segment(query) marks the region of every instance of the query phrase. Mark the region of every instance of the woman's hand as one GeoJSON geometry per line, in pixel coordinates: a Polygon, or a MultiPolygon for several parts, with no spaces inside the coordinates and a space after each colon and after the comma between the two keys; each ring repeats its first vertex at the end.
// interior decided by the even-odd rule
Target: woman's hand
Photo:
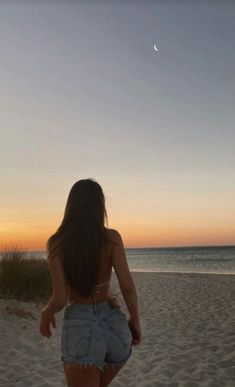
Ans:
{"type": "Polygon", "coordinates": [[[52,314],[45,309],[47,308],[43,308],[41,312],[40,325],[39,329],[42,336],[49,338],[52,334],[50,327],[51,324],[53,328],[56,328],[56,323],[54,314],[52,314]]]}
{"type": "Polygon", "coordinates": [[[132,321],[130,318],[128,321],[128,324],[132,334],[132,345],[136,345],[140,344],[142,337],[142,335],[140,325],[139,323],[132,322],[132,321]]]}

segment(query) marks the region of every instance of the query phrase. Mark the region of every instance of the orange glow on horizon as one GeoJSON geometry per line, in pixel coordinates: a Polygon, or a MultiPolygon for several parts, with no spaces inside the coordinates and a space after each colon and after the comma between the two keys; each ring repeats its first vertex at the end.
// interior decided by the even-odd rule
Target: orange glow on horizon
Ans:
{"type": "MultiPolygon", "coordinates": [[[[217,212],[207,208],[206,206],[200,210],[190,207],[184,209],[184,214],[179,207],[172,208],[156,209],[153,205],[151,213],[149,209],[142,208],[142,213],[134,210],[133,208],[124,207],[120,205],[111,209],[111,217],[108,210],[108,227],[113,228],[118,230],[122,236],[125,248],[191,246],[222,245],[235,245],[235,223],[233,219],[223,207],[217,208],[217,212]],[[122,208],[122,213],[118,210],[122,208]]],[[[37,212],[33,212],[33,207],[21,209],[20,213],[15,209],[8,210],[5,215],[1,220],[0,231],[0,249],[4,244],[14,243],[18,243],[28,250],[41,250],[45,251],[48,238],[57,230],[61,223],[63,215],[63,210],[64,206],[61,203],[58,205],[53,204],[52,210],[47,208],[37,212]]]]}
{"type": "MultiPolygon", "coordinates": [[[[134,224],[126,222],[125,224],[116,222],[114,227],[109,221],[109,228],[114,228],[118,230],[122,236],[124,244],[126,248],[157,247],[197,246],[222,245],[235,245],[234,232],[229,225],[226,227],[219,229],[208,225],[207,227],[190,227],[186,224],[176,225],[164,223],[144,225],[142,224],[134,224]]],[[[30,225],[25,226],[14,224],[16,225],[0,230],[1,234],[0,247],[13,242],[19,243],[22,248],[29,251],[38,250],[46,250],[46,243],[49,237],[55,232],[59,225],[54,223],[46,226],[30,225]]]]}

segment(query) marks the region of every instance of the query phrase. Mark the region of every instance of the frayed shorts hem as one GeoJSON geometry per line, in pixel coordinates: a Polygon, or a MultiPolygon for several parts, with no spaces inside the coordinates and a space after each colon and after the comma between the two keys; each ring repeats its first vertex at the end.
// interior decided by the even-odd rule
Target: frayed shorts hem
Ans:
{"type": "Polygon", "coordinates": [[[120,362],[111,362],[113,363],[103,362],[98,363],[92,362],[79,362],[69,359],[70,358],[61,357],[61,361],[67,365],[68,366],[74,367],[79,366],[81,370],[84,367],[94,366],[100,370],[102,372],[106,371],[105,370],[105,367],[112,367],[112,368],[114,371],[116,366],[117,367],[124,364],[128,360],[131,355],[132,351],[132,346],[128,355],[125,359],[120,362]]]}
{"type": "Polygon", "coordinates": [[[102,373],[104,370],[105,363],[103,362],[99,363],[91,362],[77,362],[73,360],[61,357],[61,361],[65,364],[65,367],[75,367],[79,366],[80,369],[92,366],[94,366],[100,370],[102,373]]]}

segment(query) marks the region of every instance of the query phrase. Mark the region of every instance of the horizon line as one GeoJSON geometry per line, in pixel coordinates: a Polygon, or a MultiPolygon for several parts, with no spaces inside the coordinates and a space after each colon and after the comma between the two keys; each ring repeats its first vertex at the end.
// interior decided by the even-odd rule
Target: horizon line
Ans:
{"type": "MultiPolygon", "coordinates": [[[[235,247],[235,244],[226,244],[228,245],[221,244],[223,245],[187,245],[169,246],[151,246],[133,247],[124,247],[125,251],[127,249],[168,249],[193,248],[200,248],[213,247],[217,248],[218,247],[235,247]]],[[[36,252],[47,251],[45,250],[29,250],[28,251],[32,252],[36,252]]]]}

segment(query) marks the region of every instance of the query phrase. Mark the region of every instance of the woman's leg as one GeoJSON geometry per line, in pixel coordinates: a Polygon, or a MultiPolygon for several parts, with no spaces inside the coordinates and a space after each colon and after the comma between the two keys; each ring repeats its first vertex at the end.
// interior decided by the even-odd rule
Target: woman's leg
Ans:
{"type": "Polygon", "coordinates": [[[100,376],[101,372],[97,367],[90,365],[85,366],[83,365],[76,364],[63,362],[64,371],[66,378],[68,387],[99,387],[100,385],[100,376]]]}
{"type": "Polygon", "coordinates": [[[109,385],[112,380],[120,370],[126,363],[126,362],[120,365],[114,367],[116,368],[114,368],[110,365],[105,367],[104,370],[104,372],[102,372],[100,378],[100,382],[99,387],[105,387],[109,385]]]}

